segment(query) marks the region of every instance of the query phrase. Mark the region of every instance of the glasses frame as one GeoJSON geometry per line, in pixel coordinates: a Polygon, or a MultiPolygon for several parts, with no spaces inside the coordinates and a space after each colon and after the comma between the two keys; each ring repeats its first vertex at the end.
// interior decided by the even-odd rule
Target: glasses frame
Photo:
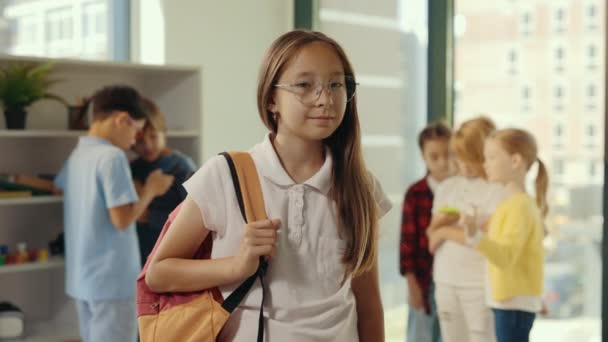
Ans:
{"type": "MultiPolygon", "coordinates": [[[[314,90],[316,98],[310,103],[305,103],[302,99],[302,95],[293,90],[298,86],[298,83],[278,83],[273,85],[273,87],[285,90],[295,95],[302,104],[311,106],[318,101],[324,89],[327,89],[329,94],[332,94],[331,82],[327,82],[326,84],[319,82],[314,82],[314,90]]],[[[357,88],[360,84],[355,80],[354,76],[348,75],[344,76],[345,80],[352,80],[352,84],[354,87],[352,94],[349,99],[347,94],[347,98],[345,102],[346,103],[350,102],[356,95],[357,88]]],[[[347,89],[346,91],[348,92],[348,86],[344,85],[347,89]]]]}

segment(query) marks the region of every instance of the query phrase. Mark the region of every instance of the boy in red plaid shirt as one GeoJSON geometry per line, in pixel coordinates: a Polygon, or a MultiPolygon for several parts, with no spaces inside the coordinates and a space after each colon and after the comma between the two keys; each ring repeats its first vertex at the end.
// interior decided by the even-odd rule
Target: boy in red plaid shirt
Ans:
{"type": "Polygon", "coordinates": [[[418,142],[427,170],[427,176],[410,186],[405,196],[402,217],[400,247],[400,273],[408,279],[409,305],[407,336],[407,341],[424,342],[440,342],[439,325],[434,304],[433,293],[432,269],[433,259],[428,248],[428,241],[426,231],[431,221],[431,212],[433,204],[433,191],[439,183],[449,176],[449,141],[452,133],[447,126],[441,123],[428,124],[418,135],[418,142]]]}

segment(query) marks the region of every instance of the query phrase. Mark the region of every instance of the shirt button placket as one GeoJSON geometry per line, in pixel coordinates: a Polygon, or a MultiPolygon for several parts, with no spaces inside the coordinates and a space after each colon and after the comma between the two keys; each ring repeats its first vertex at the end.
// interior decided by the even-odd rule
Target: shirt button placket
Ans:
{"type": "Polygon", "coordinates": [[[304,189],[303,185],[294,185],[290,191],[290,218],[292,223],[290,231],[290,240],[299,245],[302,239],[302,234],[304,223],[304,189]]]}

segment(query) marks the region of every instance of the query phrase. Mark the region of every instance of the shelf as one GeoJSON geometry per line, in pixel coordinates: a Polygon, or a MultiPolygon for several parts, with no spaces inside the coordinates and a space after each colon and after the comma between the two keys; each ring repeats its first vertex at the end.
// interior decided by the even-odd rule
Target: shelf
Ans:
{"type": "Polygon", "coordinates": [[[45,330],[41,330],[34,333],[28,333],[28,337],[23,337],[19,339],[13,340],[7,340],[13,342],[79,342],[81,341],[80,337],[77,332],[71,334],[58,332],[54,333],[49,333],[45,330]]]}
{"type": "Polygon", "coordinates": [[[63,197],[59,196],[36,196],[32,197],[12,198],[6,198],[0,199],[0,207],[4,206],[23,205],[51,204],[58,204],[63,203],[63,197]]]}
{"type": "MultiPolygon", "coordinates": [[[[33,129],[31,130],[25,129],[27,130],[0,130],[0,138],[76,138],[85,135],[87,131],[73,130],[37,130],[33,129]]],[[[169,130],[167,134],[168,138],[195,138],[200,134],[194,130],[169,130]]]]}
{"type": "MultiPolygon", "coordinates": [[[[84,96],[94,94],[103,84],[123,84],[130,85],[154,101],[163,112],[171,115],[166,115],[168,145],[191,157],[199,165],[201,156],[203,106],[202,91],[203,81],[201,65],[184,66],[180,65],[144,65],[127,63],[11,56],[0,54],[0,67],[19,62],[43,63],[49,61],[54,62],[53,76],[63,81],[52,88],[53,92],[71,101],[84,96]]],[[[31,342],[80,341],[78,334],[78,321],[75,307],[64,291],[66,259],[51,257],[48,262],[0,265],[1,298],[20,304],[26,317],[25,336],[15,340],[31,342]]],[[[0,153],[4,161],[0,174],[49,175],[57,172],[81,137],[89,135],[87,130],[70,130],[68,126],[68,111],[60,105],[46,100],[32,106],[25,130],[8,130],[0,123],[0,153]]],[[[0,243],[12,245],[24,240],[31,248],[47,246],[49,240],[55,237],[64,222],[62,208],[64,197],[51,195],[28,197],[0,198],[0,243]],[[37,232],[29,227],[48,227],[49,231],[37,232]]],[[[132,156],[132,151],[126,151],[128,156],[132,156]]]]}
{"type": "Polygon", "coordinates": [[[199,132],[195,130],[169,130],[167,134],[168,138],[196,138],[199,136],[199,132]]]}
{"type": "Polygon", "coordinates": [[[72,342],[81,341],[79,336],[78,327],[73,324],[62,324],[59,322],[48,321],[48,322],[35,321],[33,322],[26,322],[25,330],[25,334],[23,337],[8,341],[23,342],[72,342]]]}
{"type": "Polygon", "coordinates": [[[1,265],[0,268],[0,275],[5,274],[12,274],[17,273],[34,271],[51,270],[60,269],[64,267],[64,262],[63,258],[57,257],[52,257],[49,261],[45,262],[31,262],[23,264],[1,265]]]}
{"type": "Polygon", "coordinates": [[[99,61],[78,59],[58,58],[51,59],[42,57],[21,56],[6,54],[0,54],[0,58],[2,62],[33,63],[44,63],[50,61],[55,62],[55,69],[68,69],[82,72],[87,71],[113,72],[152,73],[156,72],[163,73],[171,72],[178,73],[190,73],[199,71],[201,67],[193,65],[166,65],[133,63],[109,61],[99,61]]]}
{"type": "Polygon", "coordinates": [[[64,138],[75,138],[82,135],[86,134],[86,131],[55,130],[0,130],[0,137],[7,138],[57,138],[55,137],[64,138]]]}

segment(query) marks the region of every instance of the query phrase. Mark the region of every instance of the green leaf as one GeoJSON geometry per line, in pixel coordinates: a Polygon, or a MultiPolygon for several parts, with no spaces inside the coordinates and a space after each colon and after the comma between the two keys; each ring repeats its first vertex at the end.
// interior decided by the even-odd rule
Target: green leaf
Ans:
{"type": "Polygon", "coordinates": [[[26,107],[39,100],[44,99],[52,99],[58,101],[67,105],[67,102],[62,98],[54,94],[49,93],[49,89],[56,84],[63,81],[50,78],[55,62],[37,63],[12,63],[0,69],[0,100],[5,108],[8,107],[13,108],[26,107]]]}
{"type": "Polygon", "coordinates": [[[49,99],[57,101],[65,105],[66,107],[70,105],[69,104],[63,97],[53,94],[49,93],[47,93],[42,97],[45,99],[49,99]]]}

